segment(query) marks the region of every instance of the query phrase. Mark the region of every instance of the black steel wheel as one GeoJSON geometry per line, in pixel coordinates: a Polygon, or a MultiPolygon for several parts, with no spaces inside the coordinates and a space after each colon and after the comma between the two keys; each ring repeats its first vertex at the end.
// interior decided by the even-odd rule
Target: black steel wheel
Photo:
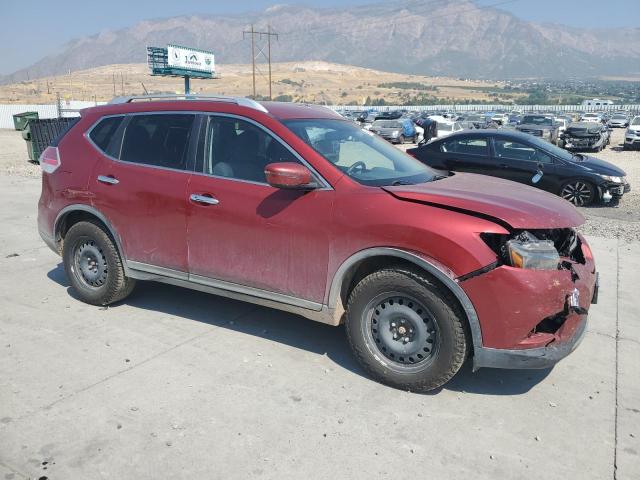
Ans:
{"type": "Polygon", "coordinates": [[[379,296],[371,300],[366,308],[366,322],[363,322],[364,334],[369,336],[371,342],[376,344],[378,351],[401,369],[409,371],[422,368],[423,363],[429,362],[434,356],[438,346],[437,324],[432,312],[416,299],[399,292],[390,292],[379,296]]]}
{"type": "Polygon", "coordinates": [[[345,325],[350,345],[357,359],[369,374],[377,380],[393,387],[413,391],[427,391],[441,387],[457,373],[465,360],[469,346],[467,328],[463,314],[453,294],[446,288],[423,272],[402,267],[379,270],[364,277],[354,288],[348,298],[345,325]]]}
{"type": "Polygon", "coordinates": [[[66,273],[79,298],[83,301],[95,305],[107,305],[121,300],[130,294],[135,285],[135,280],[125,276],[123,263],[114,241],[101,224],[93,221],[82,221],[73,225],[65,235],[63,245],[63,261],[66,273]]]}
{"type": "Polygon", "coordinates": [[[104,284],[107,278],[108,271],[108,267],[105,255],[102,249],[96,245],[95,241],[89,238],[85,238],[84,241],[77,242],[74,248],[74,267],[73,272],[79,281],[84,283],[87,288],[98,288],[104,284]]]}
{"type": "Polygon", "coordinates": [[[577,206],[585,206],[591,203],[595,197],[595,187],[590,183],[583,180],[572,180],[572,181],[565,183],[561,189],[560,195],[561,197],[577,206]]]}

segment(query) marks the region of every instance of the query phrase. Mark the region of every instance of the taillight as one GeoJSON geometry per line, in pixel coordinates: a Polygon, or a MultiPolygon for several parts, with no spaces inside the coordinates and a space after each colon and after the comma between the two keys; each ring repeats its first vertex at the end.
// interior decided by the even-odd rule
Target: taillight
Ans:
{"type": "Polygon", "coordinates": [[[40,165],[44,173],[53,173],[61,164],[59,152],[57,147],[48,146],[42,153],[39,159],[40,165]]]}

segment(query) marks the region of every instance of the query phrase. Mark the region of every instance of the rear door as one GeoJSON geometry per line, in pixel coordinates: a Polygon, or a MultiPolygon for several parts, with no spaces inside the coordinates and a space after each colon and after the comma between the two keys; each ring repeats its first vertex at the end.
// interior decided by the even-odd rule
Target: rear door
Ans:
{"type": "Polygon", "coordinates": [[[94,196],[93,205],[111,222],[120,238],[126,258],[130,261],[139,262],[139,268],[160,267],[183,272],[187,271],[186,227],[186,187],[193,168],[192,151],[195,136],[193,132],[197,123],[197,115],[177,112],[129,114],[119,123],[118,132],[104,149],[97,144],[100,123],[88,134],[96,147],[96,154],[99,158],[92,176],[90,188],[94,196]]]}
{"type": "Polygon", "coordinates": [[[487,137],[470,136],[456,136],[453,138],[442,142],[439,149],[442,160],[447,169],[456,171],[491,175],[493,171],[496,167],[494,159],[490,156],[489,145],[489,141],[487,137]]]}

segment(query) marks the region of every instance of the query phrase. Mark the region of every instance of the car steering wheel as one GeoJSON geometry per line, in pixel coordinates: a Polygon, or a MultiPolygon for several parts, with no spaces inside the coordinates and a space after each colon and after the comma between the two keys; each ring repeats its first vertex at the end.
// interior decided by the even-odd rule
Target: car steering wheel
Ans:
{"type": "Polygon", "coordinates": [[[366,170],[366,164],[362,161],[357,161],[351,165],[347,170],[346,173],[347,175],[351,175],[355,170],[359,168],[362,171],[366,170]]]}

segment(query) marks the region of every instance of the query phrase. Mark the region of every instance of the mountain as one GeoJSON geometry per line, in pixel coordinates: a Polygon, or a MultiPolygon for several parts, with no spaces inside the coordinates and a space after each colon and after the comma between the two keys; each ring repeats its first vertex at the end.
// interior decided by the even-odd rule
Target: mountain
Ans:
{"type": "Polygon", "coordinates": [[[388,1],[365,6],[332,9],[282,5],[273,6],[264,11],[231,16],[198,15],[143,21],[131,27],[71,41],[55,53],[44,58],[27,68],[1,78],[2,84],[116,63],[140,63],[146,61],[146,45],[159,46],[174,43],[215,51],[217,63],[247,63],[251,60],[250,39],[242,39],[242,32],[252,24],[262,31],[270,24],[279,37],[273,44],[273,61],[321,60],[403,73],[481,78],[551,77],[617,75],[636,75],[640,73],[640,28],[608,29],[582,29],[553,24],[539,24],[525,21],[498,9],[479,5],[470,0],[414,0],[410,1],[388,1]]]}

